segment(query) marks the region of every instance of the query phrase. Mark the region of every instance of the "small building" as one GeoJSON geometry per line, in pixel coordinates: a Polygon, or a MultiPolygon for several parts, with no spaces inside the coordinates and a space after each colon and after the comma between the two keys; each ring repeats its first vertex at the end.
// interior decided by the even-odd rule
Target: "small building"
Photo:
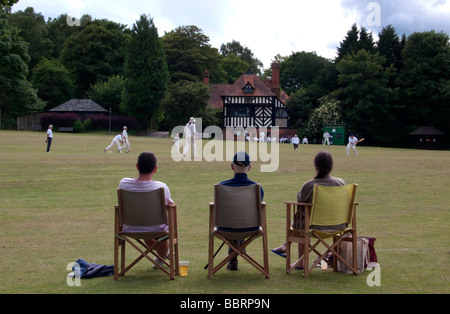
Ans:
{"type": "Polygon", "coordinates": [[[444,133],[432,126],[423,126],[410,133],[413,139],[413,147],[417,149],[425,149],[438,150],[443,148],[445,133],[444,133]]]}
{"type": "Polygon", "coordinates": [[[276,126],[280,128],[280,135],[289,130],[290,123],[289,110],[285,104],[289,97],[280,87],[280,63],[272,63],[272,80],[263,81],[256,75],[250,72],[244,73],[233,85],[213,84],[209,84],[209,76],[208,72],[204,72],[204,83],[211,88],[211,95],[209,103],[216,108],[223,110],[223,127],[241,127],[245,129],[250,127],[259,128],[265,128],[269,129],[276,126]]]}
{"type": "Polygon", "coordinates": [[[99,114],[103,113],[107,114],[110,112],[92,100],[90,99],[72,99],[48,111],[51,112],[68,113],[76,113],[80,117],[81,121],[83,121],[93,114],[99,114]]]}

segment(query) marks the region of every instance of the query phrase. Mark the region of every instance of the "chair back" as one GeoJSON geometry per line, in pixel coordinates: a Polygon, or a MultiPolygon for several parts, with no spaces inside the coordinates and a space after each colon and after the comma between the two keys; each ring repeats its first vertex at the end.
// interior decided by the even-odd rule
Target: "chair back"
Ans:
{"type": "Polygon", "coordinates": [[[357,184],[348,184],[350,185],[336,186],[332,186],[314,185],[312,204],[311,212],[310,225],[321,226],[327,226],[343,224],[351,225],[352,223],[356,193],[357,184]]]}
{"type": "Polygon", "coordinates": [[[167,224],[167,214],[165,208],[165,202],[164,187],[156,190],[148,192],[132,192],[120,189],[118,189],[118,196],[119,210],[120,224],[135,227],[143,227],[167,224]]]}
{"type": "Polygon", "coordinates": [[[247,186],[228,186],[215,184],[214,189],[214,222],[215,226],[222,228],[244,229],[257,227],[261,226],[261,201],[260,186],[259,184],[247,186]]]}

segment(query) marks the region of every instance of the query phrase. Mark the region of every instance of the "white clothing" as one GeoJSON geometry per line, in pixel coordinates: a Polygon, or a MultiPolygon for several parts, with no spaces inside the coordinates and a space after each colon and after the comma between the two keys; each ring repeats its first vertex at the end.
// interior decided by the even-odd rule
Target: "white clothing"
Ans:
{"type": "Polygon", "coordinates": [[[308,140],[305,136],[302,141],[302,144],[308,144],[308,140]]]}
{"type": "Polygon", "coordinates": [[[259,141],[262,142],[266,141],[265,140],[265,133],[264,132],[260,132],[260,137],[259,141]]]}
{"type": "Polygon", "coordinates": [[[178,155],[179,153],[179,148],[180,138],[177,136],[175,136],[173,140],[172,154],[173,153],[175,153],[175,151],[178,155]]]}
{"type": "Polygon", "coordinates": [[[128,135],[126,130],[123,130],[122,134],[121,134],[122,136],[122,140],[124,145],[121,149],[121,150],[126,147],[128,149],[125,151],[129,152],[130,144],[128,139],[128,135]]]}
{"type": "Polygon", "coordinates": [[[109,146],[105,148],[105,151],[109,150],[114,144],[116,144],[119,152],[126,147],[126,145],[122,147],[121,148],[122,140],[122,135],[120,134],[116,136],[115,136],[112,141],[110,145],[109,146]]]}
{"type": "Polygon", "coordinates": [[[299,144],[300,142],[300,138],[299,140],[298,136],[294,136],[291,141],[292,144],[299,144]]]}
{"type": "MultiPolygon", "coordinates": [[[[169,188],[166,184],[158,181],[141,181],[134,178],[123,178],[119,184],[119,188],[127,191],[134,192],[147,192],[156,190],[162,187],[164,188],[164,191],[166,204],[172,204],[174,203],[171,197],[169,188]]],[[[168,231],[168,226],[165,224],[155,226],[147,227],[136,227],[124,225],[123,230],[127,232],[153,232],[168,231]]]]}
{"type": "Polygon", "coordinates": [[[358,139],[357,138],[353,136],[353,139],[350,135],[349,140],[349,142],[346,149],[348,157],[351,148],[354,152],[357,157],[358,155],[358,153],[356,149],[356,144],[358,143],[358,139]]]}
{"type": "Polygon", "coordinates": [[[53,134],[52,129],[49,128],[47,131],[47,134],[49,138],[53,138],[53,134]]]}
{"type": "Polygon", "coordinates": [[[325,132],[323,136],[324,138],[324,143],[322,144],[326,145],[324,144],[330,145],[329,138],[330,140],[330,135],[327,131],[326,134],[325,132]]]}
{"type": "Polygon", "coordinates": [[[186,155],[192,144],[193,147],[193,152],[194,156],[197,156],[196,147],[196,140],[195,142],[196,136],[196,127],[194,123],[188,122],[190,123],[187,123],[184,129],[184,136],[186,140],[186,142],[184,148],[183,155],[186,155]]]}

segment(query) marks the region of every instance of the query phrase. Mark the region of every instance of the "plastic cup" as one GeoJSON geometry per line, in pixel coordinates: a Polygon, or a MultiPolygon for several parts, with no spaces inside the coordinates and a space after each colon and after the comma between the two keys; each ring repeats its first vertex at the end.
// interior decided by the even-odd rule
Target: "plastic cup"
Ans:
{"type": "Polygon", "coordinates": [[[188,273],[189,261],[180,261],[179,263],[180,275],[185,277],[186,275],[187,277],[188,273]]]}

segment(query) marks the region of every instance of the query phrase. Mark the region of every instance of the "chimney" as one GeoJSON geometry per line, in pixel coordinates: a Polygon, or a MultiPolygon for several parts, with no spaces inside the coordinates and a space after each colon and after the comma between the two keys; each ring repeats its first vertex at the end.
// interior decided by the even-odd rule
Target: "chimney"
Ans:
{"type": "Polygon", "coordinates": [[[272,87],[271,89],[274,94],[275,94],[279,99],[281,95],[280,82],[280,67],[281,69],[280,63],[276,62],[275,62],[271,64],[272,68],[272,87]]]}
{"type": "Polygon", "coordinates": [[[209,86],[209,82],[210,76],[209,72],[206,69],[203,73],[203,81],[206,86],[209,86]]]}

